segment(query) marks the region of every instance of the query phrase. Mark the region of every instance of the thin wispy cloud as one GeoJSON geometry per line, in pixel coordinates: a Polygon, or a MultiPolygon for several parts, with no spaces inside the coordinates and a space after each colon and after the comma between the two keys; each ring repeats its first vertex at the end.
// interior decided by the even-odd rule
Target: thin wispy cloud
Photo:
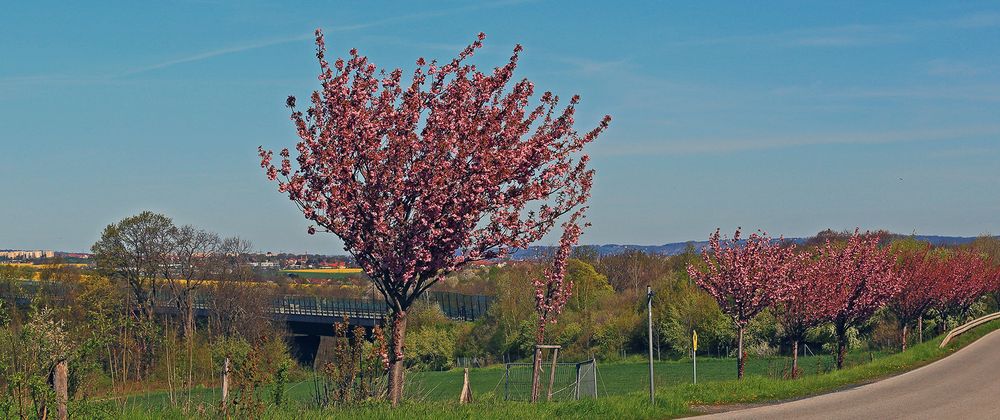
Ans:
{"type": "Polygon", "coordinates": [[[982,102],[1000,102],[1000,85],[971,85],[967,86],[945,86],[941,87],[919,86],[892,88],[843,89],[836,91],[830,91],[817,96],[834,99],[911,99],[934,100],[952,100],[982,102]]]}
{"type": "Polygon", "coordinates": [[[909,41],[928,31],[943,30],[971,30],[1000,27],[1000,14],[983,12],[958,17],[929,20],[914,20],[873,24],[855,24],[826,27],[803,28],[772,33],[739,35],[685,40],[669,43],[674,46],[698,46],[728,44],[758,44],[763,46],[784,47],[851,47],[895,44],[909,41]]]}
{"type": "Polygon", "coordinates": [[[927,62],[927,74],[935,76],[960,76],[962,77],[975,76],[987,73],[989,69],[983,66],[964,61],[944,59],[936,59],[927,62]]]}
{"type": "Polygon", "coordinates": [[[629,145],[618,145],[612,149],[596,150],[594,154],[599,156],[678,155],[743,152],[748,151],[824,145],[865,145],[938,141],[957,141],[987,137],[1000,137],[1000,125],[975,127],[954,127],[934,129],[830,133],[805,133],[798,135],[788,135],[722,138],[682,139],[669,139],[652,142],[633,143],[629,145]]]}
{"type": "Polygon", "coordinates": [[[161,69],[181,64],[194,62],[225,55],[258,49],[278,45],[312,39],[313,35],[301,35],[296,36],[246,44],[207,51],[142,67],[136,68],[117,75],[116,77],[125,77],[154,70],[161,69]]]}
{"type": "MultiPolygon", "coordinates": [[[[135,68],[119,74],[113,77],[125,77],[188,63],[196,62],[221,56],[289,43],[313,39],[313,34],[303,34],[262,41],[253,42],[222,48],[210,50],[145,66],[135,68]]],[[[380,19],[368,22],[346,25],[334,26],[322,28],[326,33],[355,31],[398,23],[420,20],[466,12],[526,3],[533,0],[508,0],[433,11],[423,12],[380,19]]]]}
{"type": "Polygon", "coordinates": [[[630,60],[626,59],[596,60],[587,58],[563,56],[564,55],[546,54],[547,58],[553,61],[564,64],[569,65],[575,72],[586,75],[598,75],[626,70],[629,66],[630,60]]]}

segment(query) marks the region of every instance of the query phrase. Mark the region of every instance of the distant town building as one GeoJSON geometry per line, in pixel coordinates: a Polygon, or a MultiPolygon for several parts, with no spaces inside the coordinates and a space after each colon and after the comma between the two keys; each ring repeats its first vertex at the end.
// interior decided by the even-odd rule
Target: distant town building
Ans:
{"type": "Polygon", "coordinates": [[[334,268],[341,269],[346,267],[345,263],[341,261],[334,261],[332,262],[321,262],[317,265],[322,268],[334,268]]]}
{"type": "Polygon", "coordinates": [[[269,261],[265,261],[263,262],[251,262],[250,265],[255,267],[264,268],[278,268],[279,264],[276,262],[269,261]]]}
{"type": "Polygon", "coordinates": [[[50,250],[2,250],[0,253],[0,258],[15,259],[30,259],[53,258],[55,257],[55,252],[50,250]]]}

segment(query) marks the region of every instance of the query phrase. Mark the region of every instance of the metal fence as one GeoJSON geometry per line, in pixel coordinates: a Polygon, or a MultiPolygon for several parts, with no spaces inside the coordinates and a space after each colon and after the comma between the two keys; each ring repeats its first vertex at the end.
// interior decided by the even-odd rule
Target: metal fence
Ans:
{"type": "MultiPolygon", "coordinates": [[[[597,369],[596,360],[592,360],[576,363],[557,363],[554,380],[551,389],[553,401],[574,400],[584,398],[597,398],[597,369]]],[[[506,363],[504,377],[504,400],[530,401],[531,395],[532,363],[506,363]]],[[[551,378],[551,363],[543,363],[539,381],[540,385],[540,398],[544,399],[549,391],[549,382],[551,378]]]]}

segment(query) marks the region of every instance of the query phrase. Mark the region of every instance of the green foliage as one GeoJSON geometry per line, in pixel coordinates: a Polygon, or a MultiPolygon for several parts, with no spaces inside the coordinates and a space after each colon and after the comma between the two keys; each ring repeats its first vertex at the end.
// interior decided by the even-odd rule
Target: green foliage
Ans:
{"type": "Polygon", "coordinates": [[[349,335],[349,326],[346,322],[334,324],[333,351],[329,361],[323,364],[317,375],[313,377],[311,394],[313,405],[321,407],[326,407],[375,399],[385,395],[384,382],[387,372],[387,345],[385,335],[380,327],[375,327],[372,332],[373,342],[369,343],[363,339],[365,332],[362,327],[355,327],[349,335]]]}
{"type": "Polygon", "coordinates": [[[3,417],[16,417],[25,418],[34,411],[40,417],[39,410],[54,403],[54,394],[48,384],[48,376],[57,362],[71,359],[74,345],[62,321],[51,308],[32,305],[26,320],[22,324],[1,305],[0,310],[5,314],[0,317],[0,376],[0,399],[6,400],[0,407],[3,417]]]}
{"type": "Polygon", "coordinates": [[[613,294],[614,290],[608,282],[607,276],[598,273],[592,265],[578,259],[568,259],[567,266],[566,280],[573,283],[572,295],[567,305],[567,310],[584,311],[592,309],[599,300],[613,294]]]}
{"type": "Polygon", "coordinates": [[[293,363],[290,359],[284,359],[278,366],[275,373],[275,379],[272,391],[272,403],[279,408],[287,403],[288,399],[286,387],[288,382],[293,363]]]}
{"type": "Polygon", "coordinates": [[[407,366],[417,370],[446,370],[451,368],[455,347],[455,335],[446,328],[423,328],[407,334],[407,366]]]}
{"type": "Polygon", "coordinates": [[[692,331],[697,329],[699,336],[699,346],[702,353],[709,353],[732,342],[735,337],[730,320],[721,311],[713,298],[687,280],[686,273],[684,277],[679,276],[672,282],[671,287],[658,290],[654,303],[654,313],[659,314],[655,321],[663,340],[676,355],[686,355],[690,353],[692,331]]]}

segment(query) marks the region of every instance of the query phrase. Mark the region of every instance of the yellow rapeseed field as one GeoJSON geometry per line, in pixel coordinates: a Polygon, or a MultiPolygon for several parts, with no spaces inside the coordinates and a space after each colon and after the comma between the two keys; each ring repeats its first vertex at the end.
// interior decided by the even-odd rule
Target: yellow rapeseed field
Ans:
{"type": "Polygon", "coordinates": [[[281,270],[289,273],[301,273],[324,274],[349,274],[360,273],[363,271],[359,268],[326,268],[322,269],[303,269],[281,270]]]}

